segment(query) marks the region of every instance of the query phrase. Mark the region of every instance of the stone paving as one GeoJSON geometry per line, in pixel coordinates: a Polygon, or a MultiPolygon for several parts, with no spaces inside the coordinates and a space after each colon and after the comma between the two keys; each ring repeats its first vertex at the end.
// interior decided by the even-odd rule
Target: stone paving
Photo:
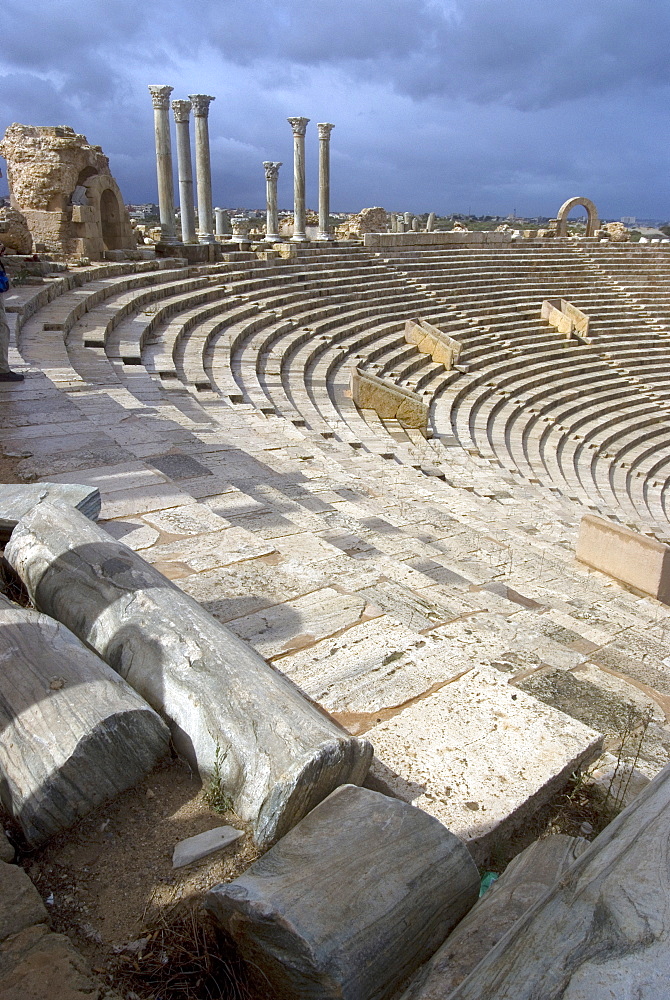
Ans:
{"type": "MultiPolygon", "coordinates": [[[[25,383],[0,388],[3,453],[15,457],[19,479],[81,484],[101,490],[103,527],[157,567],[356,733],[367,733],[378,749],[373,779],[431,812],[485,853],[497,822],[523,822],[524,809],[595,751],[599,734],[617,726],[617,707],[632,701],[655,712],[639,767],[651,776],[667,760],[670,737],[665,727],[670,685],[666,663],[670,608],[632,593],[575,562],[573,552],[582,504],[610,510],[540,477],[486,458],[478,440],[469,448],[458,420],[445,426],[441,406],[472,377],[444,372],[403,341],[404,320],[419,313],[439,327],[453,312],[454,302],[396,259],[390,263],[362,250],[335,246],[288,256],[237,254],[223,264],[191,269],[147,262],[131,274],[111,264],[62,292],[33,309],[34,289],[20,289],[7,305],[17,308],[18,349],[9,360],[28,374],[25,383]],[[355,408],[347,392],[348,366],[363,361],[417,389],[433,400],[433,439],[355,408]],[[539,680],[559,676],[574,679],[580,694],[539,680]],[[463,764],[462,733],[474,749],[463,764]]],[[[593,280],[597,247],[563,254],[593,280]]],[[[438,278],[447,265],[437,256],[429,272],[438,278]]],[[[547,290],[524,279],[539,303],[547,290]]],[[[497,251],[513,270],[516,251],[497,251]]],[[[595,315],[571,290],[565,296],[595,315]]],[[[469,340],[460,360],[468,364],[469,340]]]]}

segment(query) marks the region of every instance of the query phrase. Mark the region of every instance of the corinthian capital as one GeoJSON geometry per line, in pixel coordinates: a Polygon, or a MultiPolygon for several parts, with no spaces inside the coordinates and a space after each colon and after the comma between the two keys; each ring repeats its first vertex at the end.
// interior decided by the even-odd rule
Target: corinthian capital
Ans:
{"type": "Polygon", "coordinates": [[[148,85],[152,100],[153,109],[168,110],[169,108],[169,96],[174,88],[172,86],[164,85],[148,85]]]}
{"type": "Polygon", "coordinates": [[[292,128],[294,135],[300,136],[304,136],[306,132],[306,127],[310,119],[303,117],[292,117],[287,119],[292,128]]]}
{"type": "Polygon", "coordinates": [[[172,106],[175,123],[189,123],[189,117],[192,106],[191,102],[186,100],[172,100],[172,106]]]}
{"type": "Polygon", "coordinates": [[[265,170],[265,175],[267,180],[273,180],[277,178],[279,170],[283,162],[264,161],[263,166],[265,170]]]}
{"type": "Polygon", "coordinates": [[[330,134],[332,130],[335,126],[331,123],[318,123],[317,126],[318,132],[318,136],[320,140],[327,140],[330,138],[330,134]]]}
{"type": "Polygon", "coordinates": [[[201,94],[196,94],[194,95],[189,95],[190,102],[191,100],[193,112],[196,117],[208,117],[210,103],[216,98],[212,96],[201,94]]]}

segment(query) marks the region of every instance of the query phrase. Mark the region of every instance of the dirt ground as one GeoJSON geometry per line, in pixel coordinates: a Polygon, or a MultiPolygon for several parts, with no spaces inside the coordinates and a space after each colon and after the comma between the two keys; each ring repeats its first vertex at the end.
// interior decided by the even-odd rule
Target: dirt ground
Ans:
{"type": "MultiPolygon", "coordinates": [[[[260,855],[245,824],[232,813],[216,813],[208,806],[200,779],[180,760],[174,757],[148,775],[141,783],[100,808],[39,851],[22,854],[21,863],[48,904],[53,930],[67,933],[94,969],[124,997],[169,1000],[173,997],[260,997],[245,988],[243,971],[232,972],[231,983],[222,983],[221,993],[171,991],[159,992],[143,982],[143,973],[156,958],[149,941],[137,947],[146,935],[175,922],[193,924],[191,930],[181,927],[181,936],[198,933],[207,925],[200,908],[202,893],[219,882],[232,881],[260,855]],[[182,840],[223,824],[246,830],[243,840],[192,865],[174,871],[171,858],[175,845],[182,840]]],[[[159,963],[170,968],[174,962],[184,965],[184,955],[167,955],[163,934],[159,963]]],[[[234,951],[224,942],[222,952],[231,951],[230,962],[235,965],[234,951]]]]}

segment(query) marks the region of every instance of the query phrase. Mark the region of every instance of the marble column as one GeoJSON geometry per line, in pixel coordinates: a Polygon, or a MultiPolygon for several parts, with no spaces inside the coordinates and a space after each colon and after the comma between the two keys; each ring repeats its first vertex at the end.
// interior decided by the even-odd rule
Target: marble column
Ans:
{"type": "Polygon", "coordinates": [[[215,234],[217,238],[228,236],[231,235],[226,228],[226,218],[225,220],[226,213],[224,209],[219,207],[214,207],[215,223],[215,234]]]}
{"type": "Polygon", "coordinates": [[[265,242],[278,242],[282,239],[279,234],[278,204],[277,197],[277,182],[279,169],[283,162],[264,161],[263,165],[265,170],[267,211],[266,218],[266,231],[265,242]]]}
{"type": "Polygon", "coordinates": [[[302,117],[295,117],[286,119],[292,127],[294,138],[294,229],[292,240],[298,242],[303,242],[307,239],[305,231],[306,217],[305,194],[305,133],[309,119],[302,117]]]}
{"type": "Polygon", "coordinates": [[[317,123],[319,139],[319,224],[317,239],[328,241],[333,239],[330,229],[330,135],[334,125],[330,123],[317,123]]]}
{"type": "Polygon", "coordinates": [[[188,95],[192,105],[195,123],[196,182],[197,183],[198,221],[198,235],[200,243],[210,243],[216,241],[212,232],[213,222],[211,166],[208,122],[209,106],[214,97],[202,94],[188,95]]]}
{"type": "Polygon", "coordinates": [[[169,243],[177,243],[174,207],[174,195],[172,157],[169,114],[169,97],[174,87],[163,85],[149,85],[154,113],[158,192],[159,207],[162,241],[169,243]]]}
{"type": "Polygon", "coordinates": [[[172,107],[174,116],[177,142],[177,154],[179,185],[179,201],[180,205],[182,241],[186,243],[197,243],[194,201],[193,178],[189,122],[190,118],[191,102],[184,100],[173,100],[172,107]]]}

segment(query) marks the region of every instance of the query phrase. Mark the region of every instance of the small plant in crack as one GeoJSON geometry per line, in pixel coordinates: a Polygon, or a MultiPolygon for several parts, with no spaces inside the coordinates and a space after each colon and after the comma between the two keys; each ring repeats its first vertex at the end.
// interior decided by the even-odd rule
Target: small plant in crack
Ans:
{"type": "Polygon", "coordinates": [[[223,785],[223,766],[228,754],[230,747],[223,749],[217,740],[215,754],[214,767],[207,787],[204,793],[204,798],[208,806],[215,812],[221,814],[232,811],[233,807],[232,799],[225,791],[223,785]]]}

